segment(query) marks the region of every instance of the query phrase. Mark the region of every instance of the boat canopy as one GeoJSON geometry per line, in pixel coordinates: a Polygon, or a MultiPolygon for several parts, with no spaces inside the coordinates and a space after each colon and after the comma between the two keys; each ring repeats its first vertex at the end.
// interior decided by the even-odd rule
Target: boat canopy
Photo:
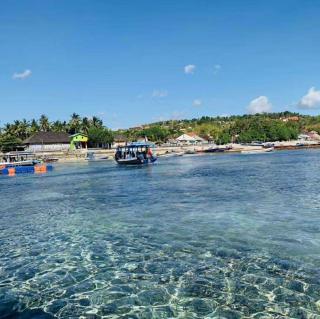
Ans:
{"type": "Polygon", "coordinates": [[[156,146],[152,143],[140,142],[135,142],[124,146],[120,146],[119,148],[133,148],[144,147],[153,148],[156,146]]]}
{"type": "Polygon", "coordinates": [[[31,156],[36,155],[32,152],[24,151],[14,151],[10,152],[3,154],[5,156],[31,156]]]}

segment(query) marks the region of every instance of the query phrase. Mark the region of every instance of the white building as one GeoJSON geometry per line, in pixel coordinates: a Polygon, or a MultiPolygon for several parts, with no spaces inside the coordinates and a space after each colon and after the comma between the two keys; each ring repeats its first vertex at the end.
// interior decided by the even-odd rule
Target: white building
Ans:
{"type": "Polygon", "coordinates": [[[208,142],[204,139],[200,137],[193,133],[189,133],[191,134],[183,134],[176,139],[178,143],[187,145],[191,145],[207,143],[208,142]]]}

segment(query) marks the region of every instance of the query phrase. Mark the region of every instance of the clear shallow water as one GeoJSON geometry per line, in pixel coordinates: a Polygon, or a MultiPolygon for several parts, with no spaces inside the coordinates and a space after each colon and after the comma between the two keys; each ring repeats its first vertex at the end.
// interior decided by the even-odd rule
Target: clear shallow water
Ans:
{"type": "Polygon", "coordinates": [[[174,318],[320,318],[320,151],[305,151],[279,152],[272,154],[244,155],[192,156],[159,160],[158,164],[147,167],[118,167],[112,163],[97,163],[57,166],[54,172],[43,176],[32,175],[0,178],[0,318],[174,318]]]}

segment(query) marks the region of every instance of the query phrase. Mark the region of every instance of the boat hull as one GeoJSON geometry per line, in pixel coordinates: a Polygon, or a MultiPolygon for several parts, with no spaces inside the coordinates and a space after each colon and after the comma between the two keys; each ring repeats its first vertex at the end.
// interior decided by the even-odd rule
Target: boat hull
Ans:
{"type": "Polygon", "coordinates": [[[4,168],[13,167],[30,166],[34,166],[41,163],[37,160],[26,160],[26,161],[8,162],[4,162],[0,163],[0,167],[4,168]]]}
{"type": "Polygon", "coordinates": [[[264,149],[250,150],[244,150],[240,152],[243,154],[260,154],[269,153],[274,151],[274,148],[262,148],[264,149]]]}
{"type": "Polygon", "coordinates": [[[225,151],[225,149],[220,148],[217,148],[213,149],[209,149],[202,151],[205,153],[220,153],[225,151]]]}
{"type": "Polygon", "coordinates": [[[122,159],[116,159],[116,162],[120,165],[143,165],[153,163],[158,159],[154,157],[152,158],[142,159],[138,158],[122,159]]]}

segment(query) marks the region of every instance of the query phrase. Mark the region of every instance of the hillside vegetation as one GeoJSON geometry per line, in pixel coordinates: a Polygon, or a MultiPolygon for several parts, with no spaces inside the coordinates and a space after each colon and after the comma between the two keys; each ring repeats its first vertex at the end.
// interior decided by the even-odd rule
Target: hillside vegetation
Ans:
{"type": "Polygon", "coordinates": [[[24,139],[39,131],[46,131],[65,132],[72,134],[79,132],[87,134],[89,138],[89,146],[112,143],[116,138],[123,137],[129,141],[137,140],[146,137],[151,141],[161,143],[171,139],[175,138],[184,133],[192,132],[204,138],[212,140],[219,144],[224,144],[232,142],[273,141],[283,141],[296,139],[301,132],[310,131],[315,131],[320,133],[320,116],[301,115],[297,113],[287,112],[271,113],[251,115],[243,115],[224,117],[211,117],[205,116],[197,119],[183,120],[171,120],[153,123],[134,128],[112,131],[105,126],[102,120],[95,116],[91,118],[81,117],[75,113],[70,117],[69,121],[49,121],[48,117],[43,115],[37,120],[28,121],[24,119],[5,124],[0,130],[0,147],[2,151],[14,149],[22,143],[24,139]]]}
{"type": "Polygon", "coordinates": [[[218,144],[224,144],[232,142],[236,142],[269,141],[283,141],[296,139],[301,132],[314,130],[320,133],[320,116],[310,116],[289,112],[284,112],[280,113],[275,113],[221,117],[202,117],[198,119],[184,120],[173,120],[154,123],[137,128],[119,131],[117,133],[125,134],[129,140],[134,140],[146,136],[150,140],[157,142],[162,142],[171,138],[175,138],[184,133],[193,132],[204,138],[209,138],[213,140],[218,144]]]}

